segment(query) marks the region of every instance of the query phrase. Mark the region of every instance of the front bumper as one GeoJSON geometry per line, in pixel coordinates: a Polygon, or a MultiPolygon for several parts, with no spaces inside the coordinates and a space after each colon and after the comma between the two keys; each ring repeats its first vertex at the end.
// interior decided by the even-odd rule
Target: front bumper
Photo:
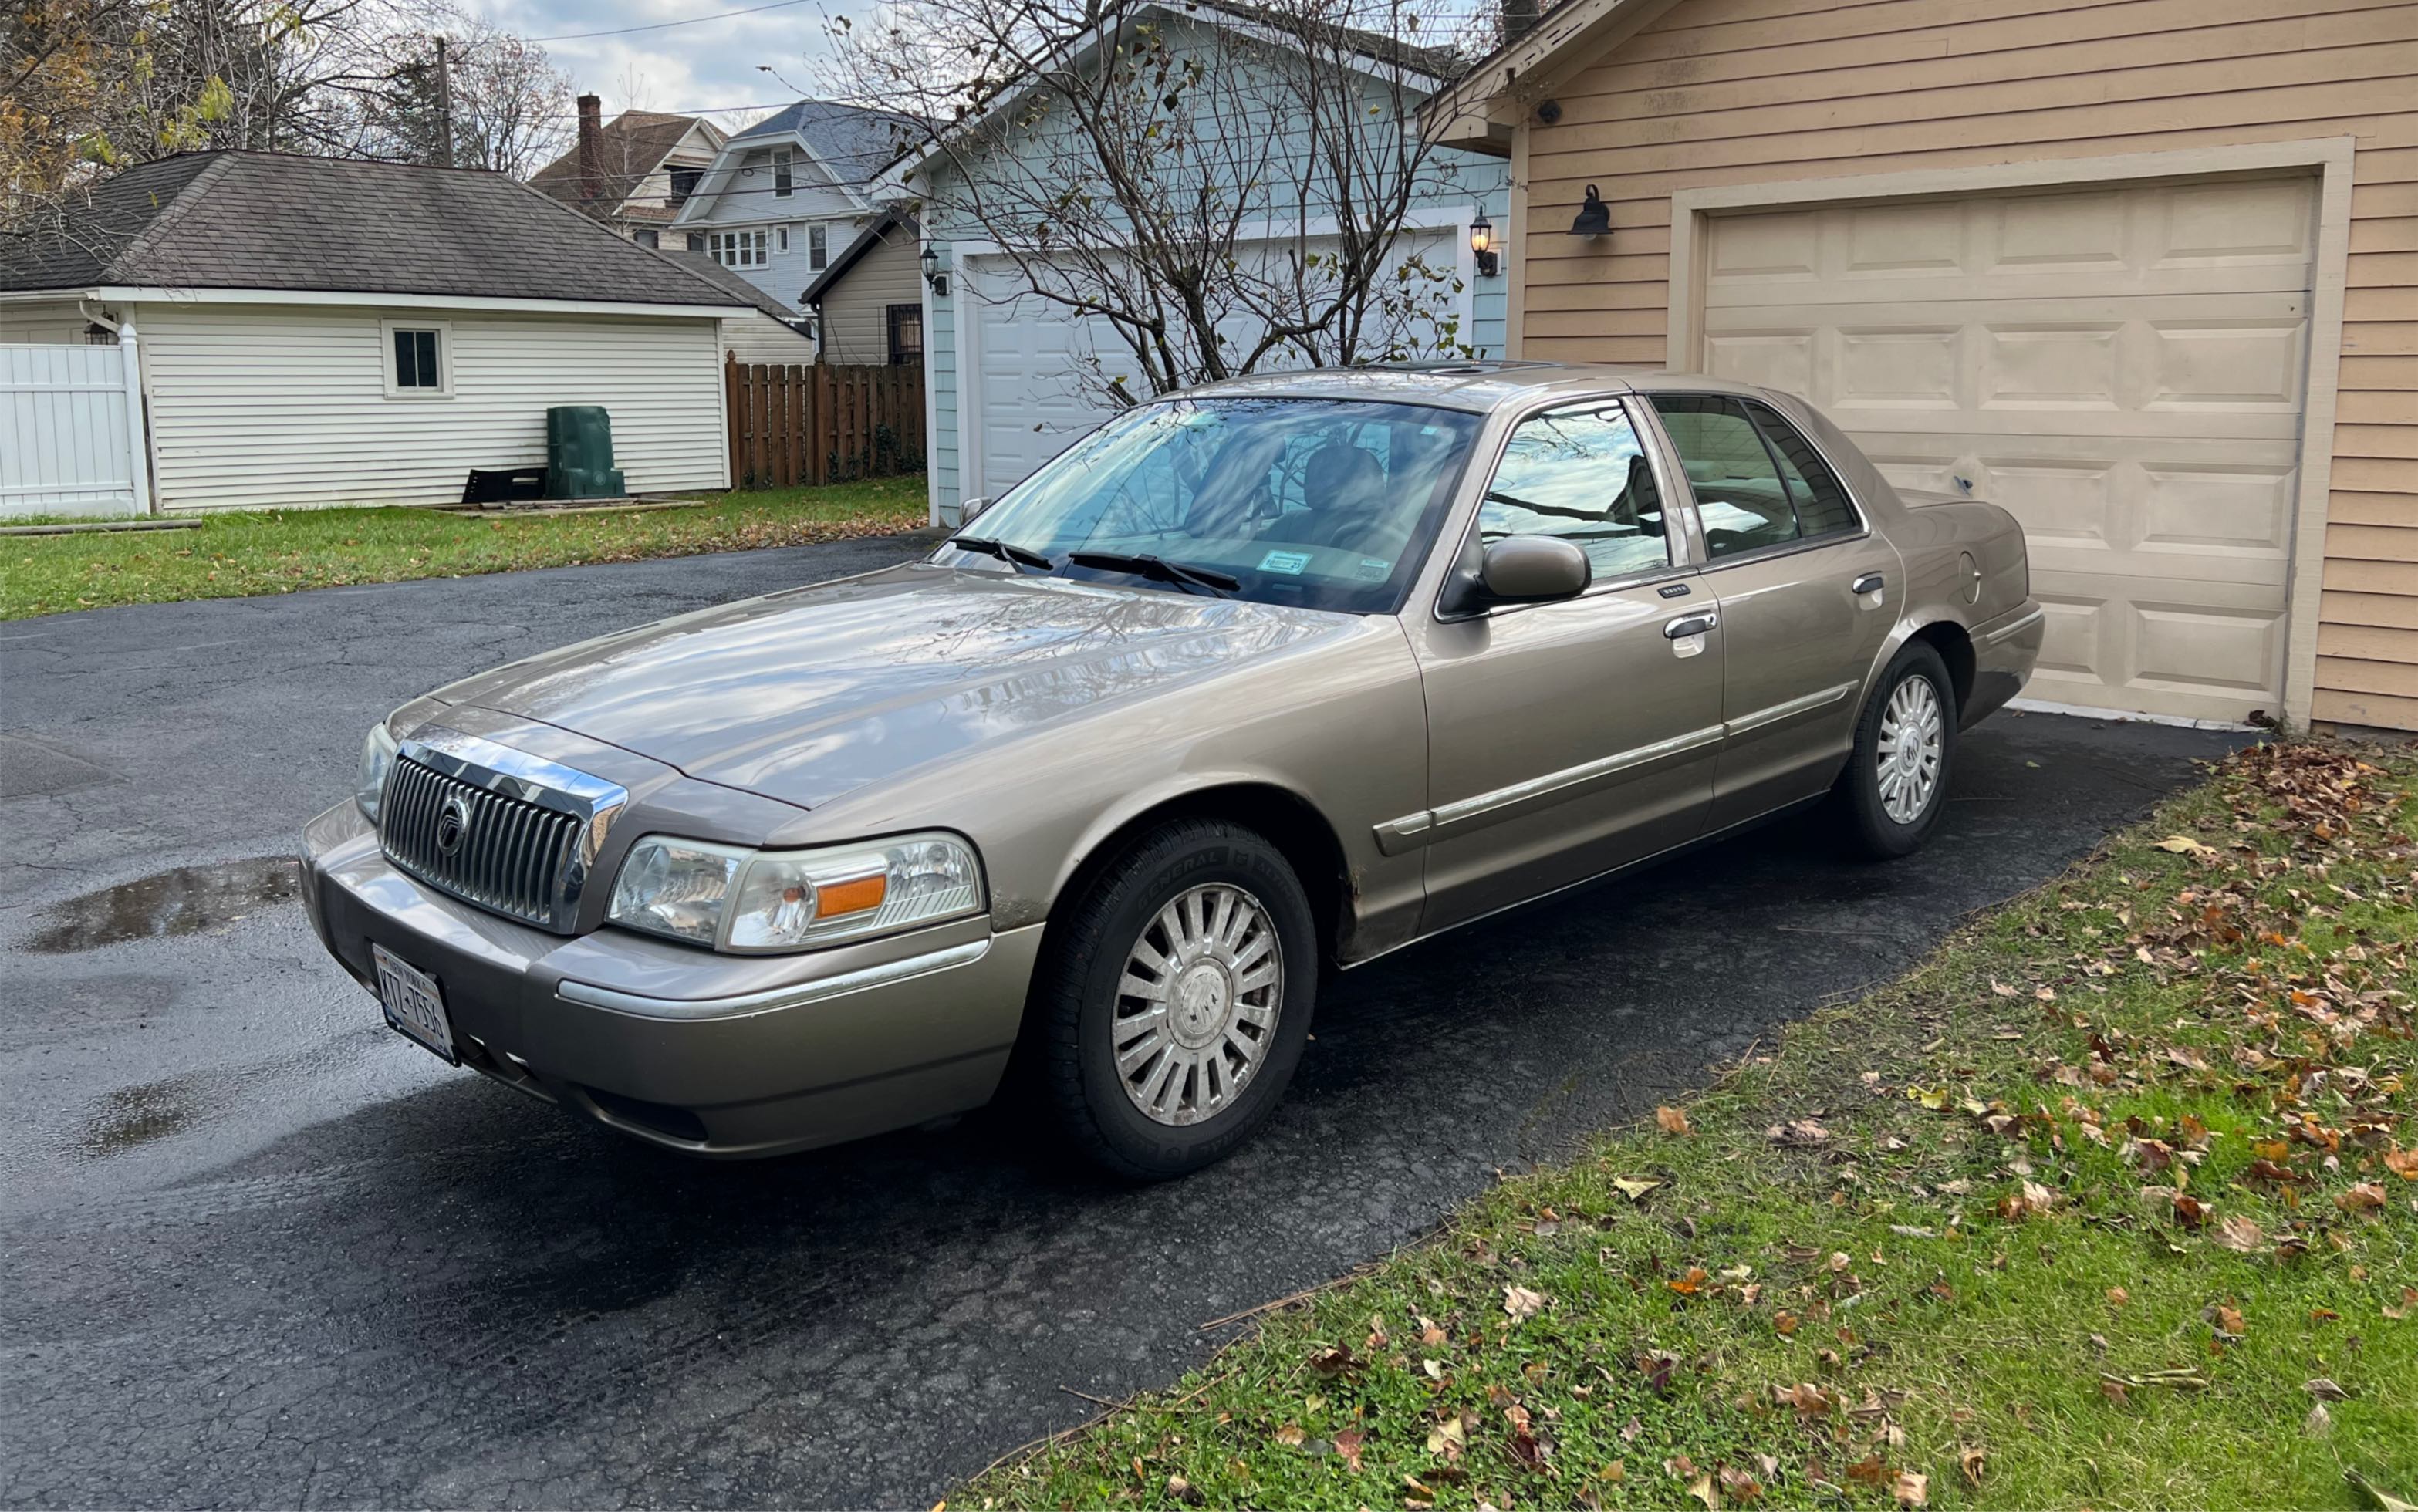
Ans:
{"type": "Polygon", "coordinates": [[[658,1145],[711,1156],[766,1156],[859,1138],[981,1106],[996,1090],[1019,1024],[1042,926],[994,933],[982,918],[799,955],[729,958],[609,927],[570,939],[520,924],[441,894],[388,863],[371,827],[349,802],[316,817],[305,830],[303,894],[324,945],[366,987],[374,985],[370,948],[376,943],[438,980],[465,1065],[658,1145]]]}

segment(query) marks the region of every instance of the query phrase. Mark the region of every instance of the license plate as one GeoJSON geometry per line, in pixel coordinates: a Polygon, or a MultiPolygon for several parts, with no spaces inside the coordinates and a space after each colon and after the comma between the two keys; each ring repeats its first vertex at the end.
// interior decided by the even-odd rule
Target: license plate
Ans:
{"type": "Polygon", "coordinates": [[[379,987],[378,995],[390,1025],[451,1063],[459,1064],[449,1019],[436,980],[373,943],[373,956],[379,987]]]}

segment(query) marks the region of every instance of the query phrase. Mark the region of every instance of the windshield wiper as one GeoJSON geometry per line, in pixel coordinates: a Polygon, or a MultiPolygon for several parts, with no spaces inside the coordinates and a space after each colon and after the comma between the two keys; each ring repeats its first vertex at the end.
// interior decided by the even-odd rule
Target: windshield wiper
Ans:
{"type": "Polygon", "coordinates": [[[1241,582],[1236,577],[1216,570],[1187,566],[1154,555],[1079,550],[1068,553],[1065,562],[1097,570],[1122,572],[1167,582],[1190,591],[1231,592],[1240,589],[1241,582]]]}
{"type": "Polygon", "coordinates": [[[1016,565],[1030,567],[1045,572],[1054,571],[1057,565],[1051,558],[1036,551],[995,539],[961,536],[949,539],[945,543],[958,549],[993,556],[1016,565]]]}

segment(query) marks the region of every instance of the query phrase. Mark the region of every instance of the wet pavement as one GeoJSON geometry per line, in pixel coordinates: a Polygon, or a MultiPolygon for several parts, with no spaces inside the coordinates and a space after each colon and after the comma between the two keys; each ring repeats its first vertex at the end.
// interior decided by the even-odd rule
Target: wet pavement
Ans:
{"type": "Polygon", "coordinates": [[[1172,1379],[1222,1337],[1197,1325],[1316,1282],[1418,1234],[1505,1170],[1564,1150],[1585,1130],[1670,1099],[1795,1015],[1903,970],[1966,913],[2039,882],[2174,787],[2231,738],[2151,726],[2002,715],[1967,738],[1946,823],[1924,853],[1883,867],[1840,861],[1818,825],[1793,821],[1349,973],[1325,1002],[1299,1078],[1265,1138],[1190,1182],[1139,1191],[1095,1181],[1002,1113],[771,1164],[697,1165],[592,1131],[403,1043],[311,937],[283,860],[307,816],[345,796],[367,723],[418,691],[496,663],[642,619],[898,559],[917,542],[856,544],[81,614],[0,627],[0,1502],[13,1504],[660,1504],[924,1506],[998,1453],[1091,1411],[1062,1386],[1107,1397],[1172,1379]]]}

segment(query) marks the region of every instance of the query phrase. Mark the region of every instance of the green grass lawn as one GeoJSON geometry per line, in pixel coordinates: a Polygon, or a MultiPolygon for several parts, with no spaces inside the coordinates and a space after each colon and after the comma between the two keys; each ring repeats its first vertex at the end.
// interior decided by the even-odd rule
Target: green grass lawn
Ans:
{"type": "Polygon", "coordinates": [[[471,574],[793,544],[916,528],[926,523],[925,480],[910,475],[824,487],[712,495],[695,508],[547,515],[453,513],[404,507],[207,514],[195,529],[0,537],[0,620],[114,604],[270,593],[341,585],[471,574]]]}
{"type": "Polygon", "coordinates": [[[1572,1166],[1507,1181],[1429,1242],[1272,1315],[1198,1374],[988,1473],[950,1501],[956,1507],[1201,1504],[1350,1508],[1865,1506],[2120,1507],[2384,1506],[2418,1496],[2418,1143],[2412,1081],[2413,808],[2418,763],[2302,744],[2257,748],[2060,880],[1970,925],[1906,981],[1799,1024],[1686,1106],[1603,1138],[1572,1166]]]}

